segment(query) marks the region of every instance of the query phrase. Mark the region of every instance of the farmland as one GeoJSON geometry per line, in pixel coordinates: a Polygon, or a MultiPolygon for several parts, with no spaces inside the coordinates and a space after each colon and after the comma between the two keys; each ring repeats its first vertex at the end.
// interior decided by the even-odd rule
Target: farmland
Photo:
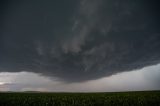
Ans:
{"type": "Polygon", "coordinates": [[[11,92],[13,93],[6,92],[0,93],[0,106],[160,106],[160,91],[143,91],[139,92],[124,92],[106,93],[50,93],[32,92],[25,92],[21,93],[11,92]]]}

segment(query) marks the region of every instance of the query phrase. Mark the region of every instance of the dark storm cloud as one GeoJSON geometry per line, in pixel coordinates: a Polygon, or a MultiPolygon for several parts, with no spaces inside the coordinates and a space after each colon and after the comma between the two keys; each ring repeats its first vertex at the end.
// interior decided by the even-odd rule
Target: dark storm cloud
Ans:
{"type": "Polygon", "coordinates": [[[2,72],[6,71],[9,72],[28,71],[40,73],[50,76],[57,77],[63,80],[72,82],[77,81],[84,81],[103,77],[126,71],[129,71],[145,67],[146,66],[157,64],[160,62],[160,42],[159,9],[156,1],[137,0],[133,1],[129,0],[82,0],[80,1],[72,0],[36,1],[11,1],[1,3],[2,7],[1,11],[2,13],[1,19],[0,40],[0,71],[2,72]]]}

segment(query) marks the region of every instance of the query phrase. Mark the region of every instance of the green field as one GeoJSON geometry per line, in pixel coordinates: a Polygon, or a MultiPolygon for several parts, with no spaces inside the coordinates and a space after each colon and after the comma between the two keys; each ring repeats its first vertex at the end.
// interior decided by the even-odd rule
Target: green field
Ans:
{"type": "Polygon", "coordinates": [[[128,92],[102,93],[37,93],[33,93],[29,92],[23,93],[0,93],[0,106],[160,106],[160,91],[145,91],[143,92],[128,92]]]}

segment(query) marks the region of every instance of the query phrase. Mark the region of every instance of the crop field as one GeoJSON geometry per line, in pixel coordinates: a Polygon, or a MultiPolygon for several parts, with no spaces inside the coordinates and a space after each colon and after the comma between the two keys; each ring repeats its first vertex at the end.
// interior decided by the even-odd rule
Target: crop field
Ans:
{"type": "Polygon", "coordinates": [[[14,93],[15,92],[10,93],[8,92],[4,93],[0,93],[0,106],[160,106],[160,91],[145,91],[141,92],[124,92],[106,93],[50,93],[32,92],[14,93]]]}

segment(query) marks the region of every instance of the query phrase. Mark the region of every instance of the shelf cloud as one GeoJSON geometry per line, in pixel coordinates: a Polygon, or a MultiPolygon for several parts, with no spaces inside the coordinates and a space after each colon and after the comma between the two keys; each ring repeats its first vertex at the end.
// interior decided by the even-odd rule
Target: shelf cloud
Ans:
{"type": "Polygon", "coordinates": [[[79,1],[71,0],[56,0],[49,2],[41,0],[37,1],[28,1],[22,0],[18,2],[10,0],[10,2],[4,1],[0,3],[2,8],[1,10],[2,14],[0,18],[1,25],[0,34],[0,72],[16,72],[25,71],[39,73],[46,76],[59,78],[61,80],[68,82],[77,82],[91,80],[113,75],[121,72],[130,71],[153,65],[160,63],[160,25],[159,21],[160,17],[158,13],[159,8],[158,3],[154,0],[149,2],[145,0],[133,0],[135,1],[127,0],[83,0],[79,1]]]}

